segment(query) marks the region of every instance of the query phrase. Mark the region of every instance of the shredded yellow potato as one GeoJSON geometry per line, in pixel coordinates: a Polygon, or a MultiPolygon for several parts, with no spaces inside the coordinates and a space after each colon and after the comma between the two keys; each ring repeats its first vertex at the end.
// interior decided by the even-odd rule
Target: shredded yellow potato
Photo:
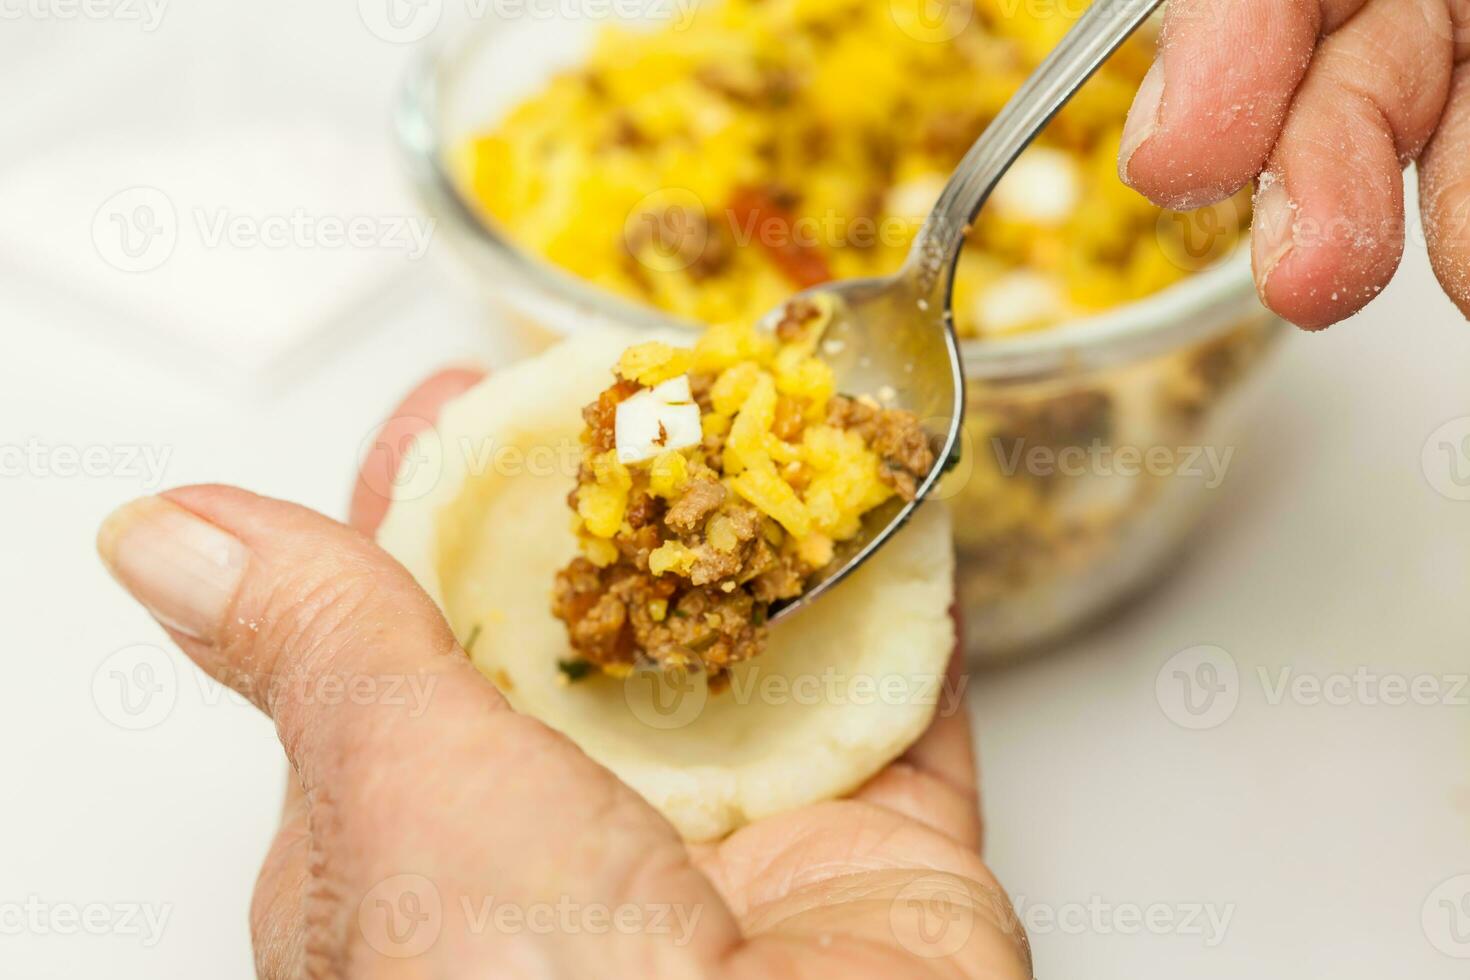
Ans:
{"type": "Polygon", "coordinates": [[[691,351],[675,348],[659,341],[651,341],[629,348],[620,359],[616,371],[621,377],[647,387],[652,387],[688,372],[692,362],[691,351]]]}
{"type": "Polygon", "coordinates": [[[616,534],[622,523],[632,485],[631,476],[625,466],[618,462],[615,451],[598,455],[592,462],[596,483],[580,490],[577,509],[589,533],[597,538],[610,539],[616,534]]]}
{"type": "MultiPolygon", "coordinates": [[[[825,280],[888,273],[897,268],[950,171],[1006,100],[1058,40],[1084,5],[963,0],[936,17],[929,0],[717,0],[653,31],[605,28],[582,68],[558,76],[494,127],[461,147],[458,176],[472,198],[523,247],[608,290],[711,325],[751,321],[800,288],[825,280]]],[[[1060,114],[983,210],[959,266],[955,302],[956,325],[965,336],[998,336],[1038,329],[1147,295],[1188,275],[1234,246],[1250,215],[1243,195],[1187,219],[1162,212],[1119,182],[1115,163],[1123,119],[1154,51],[1151,37],[1130,41],[1060,114]]],[[[737,331],[696,352],[694,369],[703,371],[772,356],[768,340],[737,331]]],[[[822,391],[824,380],[813,368],[809,377],[777,372],[779,391],[822,391]]]]}

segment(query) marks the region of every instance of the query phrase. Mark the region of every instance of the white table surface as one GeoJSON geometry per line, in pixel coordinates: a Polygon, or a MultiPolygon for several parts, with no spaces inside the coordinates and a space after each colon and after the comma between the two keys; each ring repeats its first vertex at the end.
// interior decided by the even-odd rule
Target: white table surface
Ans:
{"type": "MultiPolygon", "coordinates": [[[[1423,258],[1411,251],[1403,276],[1366,314],[1323,335],[1289,339],[1252,436],[1241,442],[1209,519],[1163,585],[1104,626],[1044,658],[977,676],[969,690],[982,759],[989,858],[1031,923],[1038,975],[1051,978],[1470,977],[1470,948],[1470,858],[1470,691],[1459,682],[1470,665],[1470,502],[1456,501],[1449,457],[1427,441],[1446,422],[1470,414],[1470,329],[1435,292],[1423,258]],[[1203,644],[1221,648],[1235,710],[1204,730],[1180,727],[1172,656],[1203,644]],[[1393,705],[1395,680],[1423,676],[1441,703],[1393,705]],[[1369,679],[1318,698],[1279,684],[1310,676],[1369,679]]],[[[157,487],[122,455],[139,446],[167,456],[161,482],[228,481],[342,515],[361,441],[417,376],[446,361],[502,362],[517,351],[445,271],[436,247],[317,335],[314,347],[256,368],[237,342],[188,350],[138,318],[136,282],[114,290],[85,227],[45,228],[0,216],[0,242],[38,242],[89,283],[70,289],[13,249],[0,264],[0,447],[35,448],[22,473],[0,477],[0,574],[7,669],[0,704],[6,775],[0,809],[0,975],[26,978],[251,976],[245,910],[281,798],[282,758],[267,722],[199,677],[170,651],[169,714],[141,731],[126,730],[93,692],[118,649],[165,642],[159,629],[109,581],[91,553],[95,525],[114,504],[157,487]],[[26,906],[58,914],[102,904],[117,923],[99,936],[16,922],[26,906]],[[109,453],[110,476],[63,476],[68,448],[109,453]],[[168,914],[160,935],[120,922],[130,905],[168,914]]],[[[0,153],[0,184],[54,148],[107,147],[150,126],[197,134],[220,103],[233,121],[325,117],[348,144],[383,149],[382,116],[404,50],[365,35],[354,13],[263,2],[249,19],[216,1],[173,10],[146,43],[107,24],[20,23],[0,41],[0,78],[39,86],[36,97],[6,108],[4,121],[35,136],[0,153]],[[55,86],[40,85],[47,51],[95,80],[122,64],[139,86],[104,113],[74,73],[55,86]],[[296,76],[249,88],[255,62],[238,51],[262,42],[296,76]],[[185,79],[207,76],[215,101],[133,56],[164,51],[185,79]],[[223,58],[198,55],[203,43],[233,55],[223,58]]],[[[280,262],[211,254],[207,275],[239,291],[305,289],[280,262]]],[[[209,314],[209,296],[180,287],[161,298],[184,320],[209,314]]]]}

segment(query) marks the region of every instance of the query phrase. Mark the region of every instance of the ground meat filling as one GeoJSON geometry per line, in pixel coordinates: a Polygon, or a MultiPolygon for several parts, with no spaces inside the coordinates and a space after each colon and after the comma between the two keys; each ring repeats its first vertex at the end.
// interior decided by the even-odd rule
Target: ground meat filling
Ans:
{"type": "Polygon", "coordinates": [[[734,499],[711,470],[702,467],[670,505],[646,493],[633,493],[627,512],[627,527],[614,538],[619,557],[612,565],[600,568],[585,557],[578,557],[556,575],[552,613],[567,623],[572,647],[582,657],[603,668],[631,667],[648,660],[663,669],[695,668],[718,678],[732,665],[755,656],[765,646],[767,609],[773,601],[799,596],[805,580],[793,556],[779,554],[767,539],[767,521],[754,507],[734,499]],[[686,578],[672,574],[654,575],[649,568],[649,555],[666,541],[677,541],[695,553],[686,578]]]}
{"type": "Polygon", "coordinates": [[[914,500],[919,484],[933,468],[935,457],[928,438],[915,415],[905,410],[886,409],[866,399],[857,399],[839,395],[832,398],[828,408],[828,422],[839,428],[857,431],[882,458],[881,478],[906,501],[914,500]]]}
{"type": "Polygon", "coordinates": [[[692,534],[703,525],[704,520],[724,503],[729,491],[711,474],[691,481],[677,501],[668,510],[664,520],[668,526],[680,534],[692,534]]]}
{"type": "Polygon", "coordinates": [[[618,380],[584,409],[583,456],[575,489],[568,495],[582,552],[556,575],[551,609],[566,625],[573,656],[561,665],[570,680],[595,667],[615,677],[639,668],[702,670],[718,686],[732,666],[756,656],[766,644],[770,605],[800,595],[809,580],[832,560],[835,545],[860,533],[862,515],[895,495],[910,501],[935,461],[926,436],[913,414],[832,393],[832,374],[813,354],[831,310],[806,302],[792,302],[772,336],[746,331],[710,335],[693,352],[651,342],[628,350],[618,365],[618,380]]]}

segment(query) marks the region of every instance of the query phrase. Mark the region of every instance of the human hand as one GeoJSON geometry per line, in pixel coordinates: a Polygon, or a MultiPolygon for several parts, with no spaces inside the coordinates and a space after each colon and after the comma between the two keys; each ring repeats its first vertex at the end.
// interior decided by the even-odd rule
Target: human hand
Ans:
{"type": "Polygon", "coordinates": [[[359,475],[350,529],[303,508],[226,487],[189,487],[128,504],[107,520],[98,547],[112,572],[203,670],[246,696],[273,719],[291,767],[282,823],[258,879],[250,916],[259,975],[267,978],[412,976],[785,977],[976,977],[1017,980],[1031,976],[1026,940],[999,885],[978,856],[981,829],[968,724],[962,712],[941,717],[909,752],[848,799],[823,803],[751,824],[719,843],[688,847],[658,813],[565,738],[509,708],[497,690],[474,670],[438,610],[410,576],[367,537],[381,519],[405,439],[478,376],[460,370],[436,375],[398,408],[359,475]]]}
{"type": "Polygon", "coordinates": [[[1161,205],[1184,210],[1223,200],[1260,174],[1253,231],[1253,262],[1258,290],[1267,307],[1309,330],[1327,326],[1360,310],[1389,283],[1401,260],[1406,235],[1402,167],[1418,160],[1421,212],[1431,262],[1446,293],[1470,317],[1470,0],[1174,0],[1167,8],[1158,59],[1140,87],[1123,138],[1119,170],[1125,181],[1161,205]]]}

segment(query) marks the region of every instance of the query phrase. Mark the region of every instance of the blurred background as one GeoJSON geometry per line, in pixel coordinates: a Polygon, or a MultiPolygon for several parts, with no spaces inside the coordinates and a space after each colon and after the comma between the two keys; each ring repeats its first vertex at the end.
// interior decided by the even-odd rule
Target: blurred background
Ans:
{"type": "MultiPolygon", "coordinates": [[[[409,64],[478,22],[532,8],[446,0],[228,3],[223,0],[19,0],[0,4],[0,72],[10,96],[0,109],[0,317],[7,355],[0,362],[0,584],[10,625],[0,713],[8,771],[0,802],[0,973],[21,978],[251,976],[247,902],[281,802],[285,766],[270,725],[236,697],[201,677],[102,570],[91,548],[97,522],[121,501],[179,483],[229,482],[343,517],[354,471],[384,417],[421,376],[446,363],[506,364],[538,343],[483,300],[485,280],[456,253],[441,213],[423,208],[405,176],[389,121],[409,64]]],[[[1470,965],[1470,395],[1470,330],[1436,287],[1420,248],[1412,245],[1398,279],[1364,314],[1319,336],[1284,332],[1277,350],[1253,369],[1254,409],[1217,449],[1231,454],[1187,543],[1150,562],[1149,588],[1031,657],[988,657],[967,688],[981,753],[988,856],[1030,930],[1039,977],[1292,976],[1456,978],[1470,965]]],[[[1123,573],[1103,564],[1080,568],[1083,582],[1123,573]]]]}

